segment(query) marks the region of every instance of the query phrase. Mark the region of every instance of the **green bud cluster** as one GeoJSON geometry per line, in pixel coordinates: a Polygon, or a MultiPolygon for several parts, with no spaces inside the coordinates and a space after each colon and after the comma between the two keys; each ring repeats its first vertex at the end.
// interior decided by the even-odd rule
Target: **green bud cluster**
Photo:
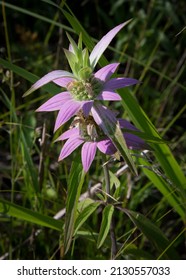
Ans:
{"type": "Polygon", "coordinates": [[[88,100],[94,100],[100,92],[102,88],[102,83],[97,79],[93,77],[89,78],[91,79],[85,81],[83,80],[79,80],[71,82],[67,85],[67,90],[71,92],[71,93],[74,98],[75,99],[79,101],[88,100]]]}

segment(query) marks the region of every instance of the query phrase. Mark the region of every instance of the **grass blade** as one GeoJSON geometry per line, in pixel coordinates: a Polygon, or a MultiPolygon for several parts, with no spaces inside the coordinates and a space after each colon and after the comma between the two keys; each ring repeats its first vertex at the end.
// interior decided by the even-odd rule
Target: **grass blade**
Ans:
{"type": "Polygon", "coordinates": [[[20,206],[2,199],[0,199],[0,211],[1,215],[8,215],[12,217],[14,217],[18,219],[28,221],[26,222],[37,224],[37,225],[46,227],[59,231],[63,230],[62,229],[62,223],[59,221],[52,218],[53,217],[46,216],[37,212],[20,206]]]}
{"type": "Polygon", "coordinates": [[[169,247],[169,240],[168,242],[168,240],[158,227],[144,216],[141,214],[133,211],[125,210],[127,209],[123,210],[137,227],[139,228],[148,239],[156,248],[160,253],[164,251],[165,253],[162,255],[163,259],[180,259],[176,251],[175,251],[173,247],[169,247]],[[168,246],[169,248],[168,249],[167,251],[166,249],[168,246]]]}

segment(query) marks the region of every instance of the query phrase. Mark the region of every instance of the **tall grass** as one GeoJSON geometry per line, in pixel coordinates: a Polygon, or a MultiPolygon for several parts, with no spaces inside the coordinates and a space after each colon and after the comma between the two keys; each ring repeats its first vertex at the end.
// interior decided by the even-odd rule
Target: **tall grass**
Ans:
{"type": "Polygon", "coordinates": [[[140,259],[185,259],[186,188],[185,169],[185,110],[184,95],[186,91],[185,76],[185,38],[184,24],[185,20],[184,1],[177,3],[170,1],[112,1],[101,3],[97,1],[62,1],[59,6],[52,1],[33,1],[32,8],[28,7],[28,3],[20,1],[13,3],[2,1],[2,37],[4,41],[1,50],[1,77],[0,100],[1,104],[0,119],[0,166],[1,170],[0,185],[0,255],[2,259],[140,259]],[[81,31],[84,44],[90,51],[98,39],[116,25],[131,18],[133,19],[117,36],[112,45],[99,62],[100,67],[111,61],[120,61],[119,74],[138,79],[142,82],[136,88],[119,90],[123,102],[116,102],[114,106],[120,112],[120,116],[126,118],[135,124],[151,142],[151,152],[132,155],[139,173],[136,177],[131,174],[125,163],[116,161],[108,164],[110,180],[111,198],[107,197],[101,156],[98,152],[96,158],[88,174],[83,174],[78,151],[62,162],[56,163],[61,146],[53,141],[58,136],[53,134],[54,114],[35,113],[35,109],[45,100],[59,91],[58,87],[51,84],[23,99],[22,95],[38,78],[54,69],[69,69],[61,48],[69,46],[64,32],[68,31],[76,40],[81,31]],[[163,138],[164,141],[152,141],[163,138]]]}

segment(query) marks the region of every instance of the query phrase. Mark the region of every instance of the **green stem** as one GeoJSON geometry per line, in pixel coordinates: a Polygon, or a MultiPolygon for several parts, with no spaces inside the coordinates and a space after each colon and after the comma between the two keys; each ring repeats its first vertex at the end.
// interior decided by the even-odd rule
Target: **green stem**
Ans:
{"type": "Polygon", "coordinates": [[[109,172],[107,164],[104,163],[103,166],[105,180],[105,184],[106,194],[108,194],[107,197],[107,202],[110,202],[110,179],[109,172]]]}
{"type": "MultiPolygon", "coordinates": [[[[115,257],[117,253],[117,243],[115,233],[115,228],[114,215],[113,215],[111,220],[110,229],[111,247],[111,259],[115,259],[115,257]]],[[[109,173],[108,164],[104,162],[106,162],[106,155],[104,158],[103,168],[104,172],[105,182],[106,187],[105,187],[107,195],[107,203],[112,203],[112,200],[110,194],[111,194],[110,185],[110,177],[109,173]]]]}

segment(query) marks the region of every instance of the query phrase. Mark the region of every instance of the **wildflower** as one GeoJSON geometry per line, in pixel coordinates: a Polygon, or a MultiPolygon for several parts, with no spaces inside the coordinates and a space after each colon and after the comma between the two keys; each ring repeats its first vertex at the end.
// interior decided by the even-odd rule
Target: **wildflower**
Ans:
{"type": "Polygon", "coordinates": [[[59,93],[51,98],[37,109],[37,112],[46,111],[59,111],[55,124],[54,131],[55,131],[62,125],[75,115],[81,110],[86,117],[91,112],[94,118],[94,110],[92,110],[95,102],[104,100],[111,101],[116,101],[121,100],[120,95],[115,92],[115,90],[138,83],[137,79],[120,77],[116,78],[111,78],[112,75],[118,67],[119,63],[113,63],[106,66],[94,73],[94,69],[99,59],[113,38],[126,23],[124,23],[117,26],[107,33],[96,45],[89,56],[86,49],[82,50],[81,36],[77,47],[73,39],[68,35],[71,44],[70,45],[69,50],[64,50],[70,66],[72,70],[72,73],[60,70],[53,71],[47,74],[35,83],[24,95],[27,95],[46,84],[52,81],[53,82],[61,87],[66,89],[66,91],[59,93]]]}
{"type": "Polygon", "coordinates": [[[74,149],[84,142],[85,142],[82,149],[82,154],[84,169],[88,169],[95,155],[96,148],[100,149],[101,146],[105,152],[110,151],[108,147],[115,147],[123,157],[133,173],[137,175],[137,171],[131,156],[129,152],[118,121],[114,115],[106,107],[102,106],[102,101],[116,101],[121,100],[120,95],[115,92],[118,89],[138,83],[136,79],[120,77],[112,78],[111,77],[115,72],[119,64],[120,63],[112,63],[95,72],[95,67],[103,53],[114,37],[128,22],[126,22],[117,26],[107,33],[96,45],[89,56],[88,50],[82,48],[82,39],[81,34],[77,45],[73,39],[68,35],[70,43],[69,49],[64,49],[64,51],[72,71],[72,73],[67,71],[59,70],[53,71],[47,74],[35,83],[24,95],[25,96],[31,93],[49,82],[53,82],[63,88],[65,88],[65,91],[59,93],[51,98],[37,109],[38,112],[43,111],[59,111],[55,123],[54,131],[55,131],[74,116],[77,116],[81,111],[86,120],[90,118],[95,122],[96,126],[100,127],[105,138],[100,140],[100,138],[96,136],[93,141],[91,133],[91,141],[87,141],[87,137],[90,138],[90,130],[96,134],[97,130],[94,126],[86,125],[88,136],[86,136],[79,134],[81,137],[76,140],[71,135],[64,146],[60,159],[65,157],[74,149]],[[70,148],[69,151],[64,152],[66,147],[70,148]],[[89,155],[87,160],[85,156],[86,152],[89,155]],[[67,143],[72,143],[71,148],[67,143]],[[102,140],[107,142],[99,142],[102,140]]]}
{"type": "MultiPolygon", "coordinates": [[[[60,141],[67,140],[60,152],[59,161],[63,160],[67,157],[82,144],[81,155],[83,168],[86,173],[88,171],[95,157],[96,152],[97,148],[104,154],[109,155],[114,155],[117,151],[117,150],[111,139],[104,134],[98,125],[97,125],[92,116],[89,116],[87,119],[83,114],[81,110],[77,116],[72,123],[70,129],[63,133],[56,141],[60,141]]],[[[137,136],[132,134],[128,132],[124,132],[123,135],[125,139],[127,145],[129,149],[137,150],[147,148],[147,146],[144,141],[137,136]]],[[[134,126],[127,121],[120,118],[118,121],[122,129],[131,130],[138,130],[134,126]]]]}

